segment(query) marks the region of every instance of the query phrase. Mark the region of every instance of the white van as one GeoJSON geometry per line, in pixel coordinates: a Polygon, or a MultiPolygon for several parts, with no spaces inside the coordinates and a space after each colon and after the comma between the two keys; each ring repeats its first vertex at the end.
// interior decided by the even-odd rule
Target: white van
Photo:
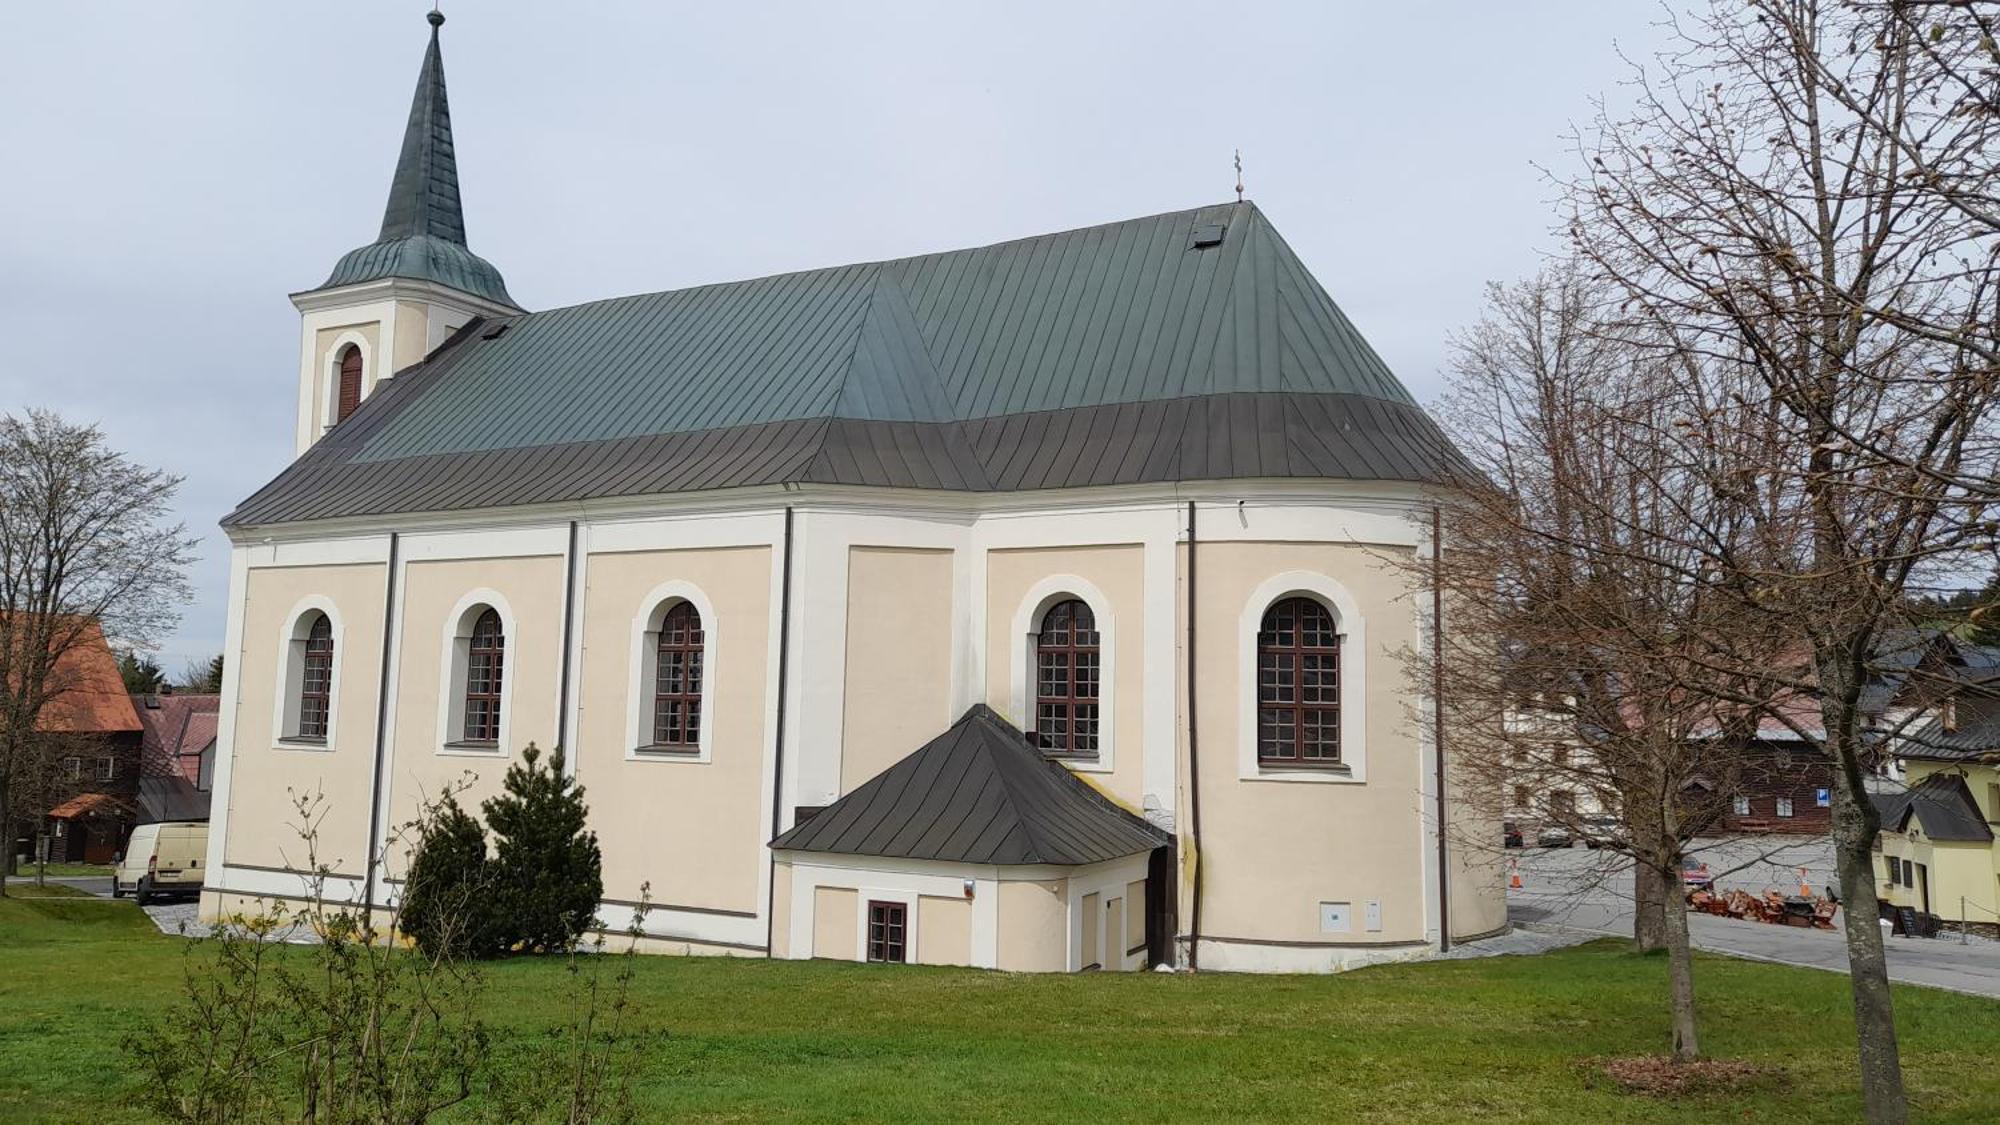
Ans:
{"type": "Polygon", "coordinates": [[[203,867],[208,843],[208,824],[204,822],[164,822],[140,825],[134,828],[124,851],[114,865],[112,893],[115,898],[131,892],[142,907],[165,895],[197,895],[203,887],[203,867]]]}

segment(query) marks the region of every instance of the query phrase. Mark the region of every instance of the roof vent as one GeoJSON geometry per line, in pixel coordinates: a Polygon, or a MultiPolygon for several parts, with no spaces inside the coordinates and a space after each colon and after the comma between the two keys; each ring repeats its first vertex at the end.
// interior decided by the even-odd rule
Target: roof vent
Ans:
{"type": "Polygon", "coordinates": [[[1199,223],[1193,227],[1191,248],[1199,249],[1219,245],[1223,240],[1227,225],[1220,223],[1199,223]]]}
{"type": "Polygon", "coordinates": [[[482,333],[481,338],[484,340],[491,340],[496,339],[506,332],[510,325],[506,323],[501,323],[482,333]]]}

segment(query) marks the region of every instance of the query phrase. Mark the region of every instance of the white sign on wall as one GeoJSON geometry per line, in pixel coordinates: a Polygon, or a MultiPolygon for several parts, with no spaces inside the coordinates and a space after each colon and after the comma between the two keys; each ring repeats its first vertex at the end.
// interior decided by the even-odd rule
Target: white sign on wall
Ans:
{"type": "Polygon", "coordinates": [[[1324,902],[1320,904],[1320,928],[1322,933],[1342,933],[1349,932],[1351,928],[1350,917],[1350,904],[1324,902]]]}

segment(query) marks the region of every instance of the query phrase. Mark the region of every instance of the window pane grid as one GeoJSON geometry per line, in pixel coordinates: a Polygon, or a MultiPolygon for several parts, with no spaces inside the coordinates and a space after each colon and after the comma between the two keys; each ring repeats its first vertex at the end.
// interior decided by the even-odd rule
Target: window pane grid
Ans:
{"type": "Polygon", "coordinates": [[[902,963],[906,961],[906,906],[901,903],[869,901],[867,957],[870,962],[902,963]]]}
{"type": "Polygon", "coordinates": [[[1331,765],[1340,763],[1339,636],[1331,612],[1311,598],[1290,598],[1273,605],[1265,614],[1258,633],[1257,672],[1257,746],[1260,762],[1331,765]]]}
{"type": "Polygon", "coordinates": [[[322,740],[326,738],[330,708],[330,689],[334,646],[329,619],[321,613],[310,628],[305,644],[302,666],[297,737],[322,740]]]}
{"type": "Polygon", "coordinates": [[[1068,599],[1055,604],[1044,614],[1036,639],[1036,687],[1034,736],[1037,746],[1049,754],[1095,757],[1099,750],[1101,675],[1100,637],[1091,608],[1079,599],[1068,599]]]}
{"type": "Polygon", "coordinates": [[[473,628],[468,647],[463,740],[470,743],[498,743],[501,715],[501,690],[504,674],[504,635],[497,612],[489,608],[483,612],[473,628]]]}
{"type": "Polygon", "coordinates": [[[691,603],[681,602],[666,613],[657,636],[655,657],[656,665],[652,744],[660,747],[693,748],[699,746],[703,665],[704,631],[699,613],[691,603]]]}

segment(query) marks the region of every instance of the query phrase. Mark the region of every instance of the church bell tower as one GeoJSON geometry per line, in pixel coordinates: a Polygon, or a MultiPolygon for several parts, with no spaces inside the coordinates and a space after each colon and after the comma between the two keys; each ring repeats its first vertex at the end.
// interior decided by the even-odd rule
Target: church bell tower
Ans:
{"type": "Polygon", "coordinates": [[[344,254],[323,284],[290,297],[303,318],[295,454],[301,454],[352,412],[384,379],[419,361],[470,319],[520,313],[497,269],[467,247],[440,44],[441,12],[428,13],[431,31],[377,240],[344,254]]]}

